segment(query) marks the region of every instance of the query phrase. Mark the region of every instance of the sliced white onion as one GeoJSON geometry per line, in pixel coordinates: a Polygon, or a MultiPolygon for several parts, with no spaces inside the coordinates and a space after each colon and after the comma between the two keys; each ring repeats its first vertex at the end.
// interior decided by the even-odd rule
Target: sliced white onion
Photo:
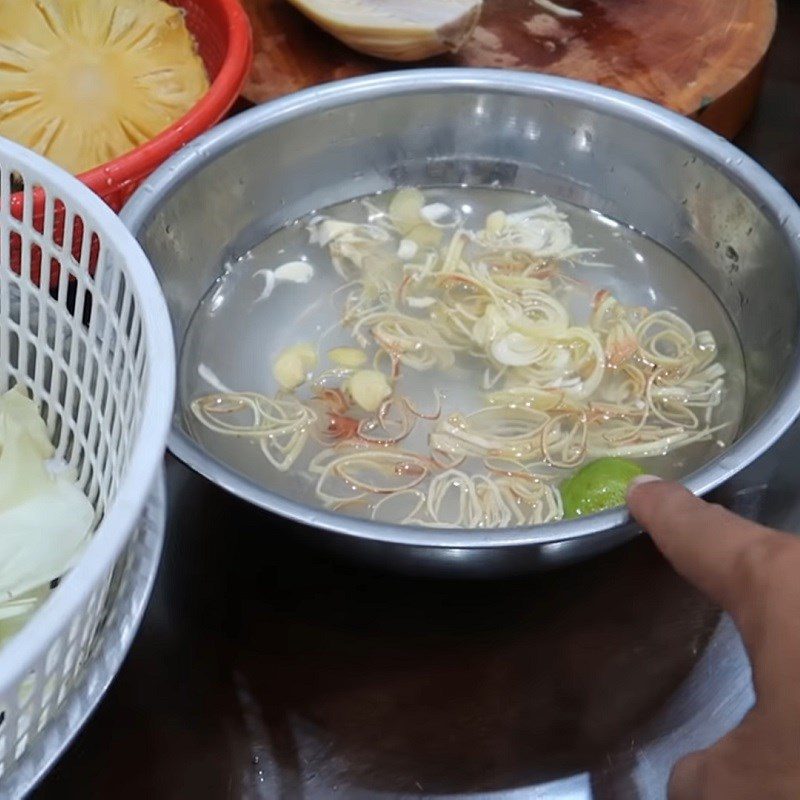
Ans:
{"type": "Polygon", "coordinates": [[[491,343],[491,353],[495,360],[506,366],[526,366],[535,362],[542,351],[542,343],[516,332],[509,332],[491,343]]]}
{"type": "Polygon", "coordinates": [[[22,389],[15,388],[0,397],[0,601],[5,601],[47,584],[67,571],[77,557],[92,527],[94,511],[86,496],[74,485],[65,471],[55,471],[49,468],[47,462],[54,452],[44,422],[39,415],[37,406],[22,389]]]}
{"type": "Polygon", "coordinates": [[[417,243],[410,239],[405,238],[400,241],[397,252],[398,257],[403,260],[406,261],[414,257],[418,251],[418,247],[417,243]]]}
{"type": "Polygon", "coordinates": [[[568,18],[579,18],[583,16],[582,12],[576,9],[570,8],[556,3],[551,0],[534,0],[534,2],[542,8],[552,13],[557,16],[568,18]]]}
{"type": "Polygon", "coordinates": [[[429,296],[415,297],[411,296],[406,299],[406,303],[411,307],[420,309],[429,308],[437,302],[436,298],[429,296]]]}
{"type": "Polygon", "coordinates": [[[310,263],[303,261],[291,261],[283,264],[275,269],[274,273],[276,280],[280,282],[303,283],[308,283],[314,275],[314,267],[310,263]]]}
{"type": "Polygon", "coordinates": [[[432,223],[436,222],[453,213],[453,208],[443,203],[437,202],[423,206],[420,213],[426,220],[432,223]]]}

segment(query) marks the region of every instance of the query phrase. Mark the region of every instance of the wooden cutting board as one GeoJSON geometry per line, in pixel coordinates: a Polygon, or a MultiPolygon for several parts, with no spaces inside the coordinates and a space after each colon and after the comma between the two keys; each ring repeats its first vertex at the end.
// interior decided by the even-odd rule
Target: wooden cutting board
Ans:
{"type": "Polygon", "coordinates": [[[550,13],[534,0],[485,0],[480,22],[471,39],[459,53],[411,64],[383,61],[356,53],[316,27],[284,0],[243,0],[253,23],[255,48],[253,69],[243,94],[256,103],[324,82],[374,72],[411,66],[453,66],[498,67],[542,72],[594,82],[647,98],[694,118],[729,138],[740,130],[752,109],[760,88],[762,65],[776,27],[776,0],[562,0],[563,4],[581,12],[581,17],[568,18],[550,13]]]}

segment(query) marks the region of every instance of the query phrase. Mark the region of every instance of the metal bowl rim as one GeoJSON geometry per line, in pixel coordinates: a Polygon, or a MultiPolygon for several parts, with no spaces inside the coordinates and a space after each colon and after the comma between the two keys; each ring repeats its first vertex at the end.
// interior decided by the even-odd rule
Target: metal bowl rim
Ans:
{"type": "MultiPolygon", "coordinates": [[[[697,123],[653,103],[617,91],[566,78],[493,69],[439,68],[405,70],[349,79],[307,89],[241,113],[209,131],[176,153],[145,181],[122,210],[121,218],[136,236],[166,198],[209,163],[260,132],[290,120],[366,100],[439,91],[462,91],[525,95],[574,104],[642,126],[702,156],[750,197],[777,228],[781,228],[794,259],[796,284],[800,295],[800,207],[770,174],[728,141],[697,123]]],[[[174,455],[200,474],[242,500],[302,524],[361,539],[407,546],[455,549],[564,544],[631,525],[631,518],[624,507],[581,518],[535,526],[498,529],[441,529],[388,524],[351,517],[307,505],[269,491],[210,455],[173,422],[168,444],[174,455]]],[[[684,486],[700,496],[721,485],[767,450],[790,426],[800,412],[800,346],[795,347],[790,368],[773,404],[755,424],[721,454],[684,479],[684,486]]]]}

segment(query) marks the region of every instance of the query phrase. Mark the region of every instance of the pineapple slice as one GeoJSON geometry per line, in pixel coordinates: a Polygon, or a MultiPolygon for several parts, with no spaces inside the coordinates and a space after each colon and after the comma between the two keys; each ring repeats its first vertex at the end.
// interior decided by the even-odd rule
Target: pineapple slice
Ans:
{"type": "Polygon", "coordinates": [[[76,175],[119,156],[153,138],[189,110],[208,89],[208,78],[180,10],[158,0],[0,0],[0,134],[42,154],[76,175]]]}

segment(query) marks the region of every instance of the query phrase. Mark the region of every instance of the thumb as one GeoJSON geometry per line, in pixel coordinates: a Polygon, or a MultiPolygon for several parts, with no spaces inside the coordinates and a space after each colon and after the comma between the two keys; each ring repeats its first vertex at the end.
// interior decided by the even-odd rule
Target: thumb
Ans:
{"type": "Polygon", "coordinates": [[[747,587],[741,585],[748,559],[762,544],[782,535],[740,517],[717,505],[710,504],[698,498],[679,484],[643,476],[633,481],[628,492],[628,506],[633,516],[650,535],[657,546],[677,571],[726,610],[737,617],[740,601],[746,599],[747,587]]]}

